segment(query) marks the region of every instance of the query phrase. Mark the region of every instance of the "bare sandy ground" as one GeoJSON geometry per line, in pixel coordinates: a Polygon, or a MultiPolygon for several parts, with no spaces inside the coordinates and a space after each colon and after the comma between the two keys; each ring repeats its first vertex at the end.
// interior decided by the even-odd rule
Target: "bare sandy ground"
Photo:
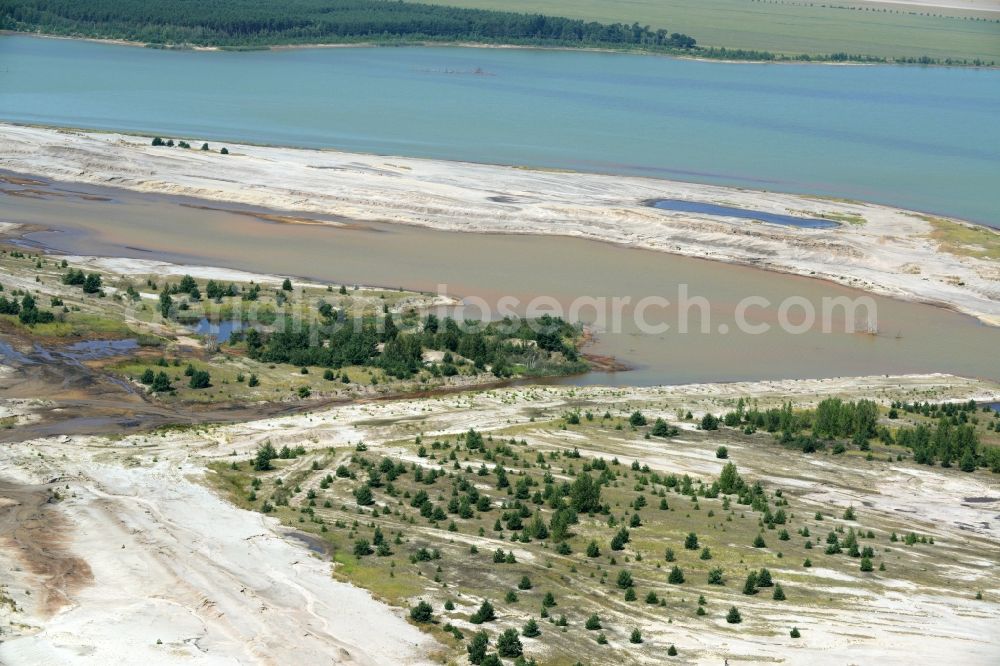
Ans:
{"type": "Polygon", "coordinates": [[[93,577],[78,590],[68,590],[68,604],[54,610],[40,607],[24,590],[46,587],[5,543],[0,553],[8,593],[28,615],[16,618],[15,638],[0,643],[0,664],[260,663],[265,664],[428,664],[437,644],[403,620],[400,613],[372,599],[367,592],[331,579],[329,564],[311,555],[309,551],[279,536],[272,522],[260,515],[236,509],[187,476],[200,473],[180,447],[153,465],[136,467],[128,449],[105,452],[113,443],[62,439],[39,442],[3,452],[0,475],[44,488],[48,486],[65,496],[58,506],[47,508],[51,523],[65,528],[57,535],[89,568],[93,577]]]}
{"type": "MultiPolygon", "coordinates": [[[[372,451],[387,450],[404,432],[451,433],[529,423],[530,414],[558,414],[581,403],[619,410],[640,406],[650,414],[672,415],[676,408],[715,409],[738,396],[759,398],[763,404],[788,398],[807,405],[827,395],[874,395],[882,399],[992,399],[1000,395],[1000,384],[936,375],[622,389],[602,387],[525,387],[388,402],[355,403],[298,415],[225,426],[114,438],[81,436],[42,439],[0,447],[0,479],[40,492],[58,492],[62,500],[47,505],[67,558],[80,558],[92,576],[81,585],[56,587],[66,593],[66,604],[53,613],[25,591],[55,585],[25,565],[22,554],[4,542],[0,549],[4,586],[20,611],[0,615],[8,639],[0,645],[0,663],[289,663],[408,664],[431,660],[442,648],[365,592],[331,579],[329,565],[286,536],[273,520],[230,506],[203,485],[206,462],[247,456],[263,439],[313,448],[350,445],[363,439],[372,451]]],[[[939,663],[986,663],[999,651],[997,584],[988,580],[992,559],[972,558],[965,552],[955,563],[956,575],[985,590],[989,601],[977,602],[945,590],[884,589],[880,594],[846,589],[836,572],[815,571],[832,593],[858,595],[852,613],[775,604],[768,620],[808,627],[810,640],[792,653],[765,633],[733,632],[680,617],[670,625],[643,626],[644,636],[666,631],[677,641],[699,646],[707,656],[700,663],[719,664],[722,658],[819,664],[908,663],[919,635],[920,654],[939,663]]],[[[797,461],[741,452],[741,472],[766,476],[826,506],[864,503],[866,513],[891,517],[920,505],[911,525],[943,542],[967,539],[968,525],[979,526],[974,535],[1000,546],[995,504],[960,502],[957,498],[999,495],[1000,487],[993,476],[885,463],[887,470],[860,470],[825,457],[806,470],[797,461]]],[[[681,437],[665,452],[663,443],[626,444],[615,454],[697,475],[716,474],[722,462],[713,457],[714,443],[690,448],[681,437]]],[[[532,445],[544,448],[576,445],[562,432],[532,434],[532,445]]]]}
{"type": "Polygon", "coordinates": [[[361,222],[382,221],[456,231],[563,235],[580,237],[823,278],[881,294],[948,306],[1000,326],[1000,273],[995,262],[945,253],[929,236],[932,225],[912,212],[869,204],[642,178],[609,176],[324,151],[228,144],[231,154],[151,147],[147,139],[132,136],[0,124],[0,151],[5,169],[63,180],[266,206],[282,210],[330,214],[361,222]],[[653,198],[678,198],[791,215],[862,216],[864,224],[843,224],[834,229],[804,229],[730,218],[654,210],[642,204],[653,198]]]}

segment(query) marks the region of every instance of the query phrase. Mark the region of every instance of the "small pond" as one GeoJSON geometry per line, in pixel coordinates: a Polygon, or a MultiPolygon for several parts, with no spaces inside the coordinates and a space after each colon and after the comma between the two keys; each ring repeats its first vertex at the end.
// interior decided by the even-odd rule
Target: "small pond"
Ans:
{"type": "Polygon", "coordinates": [[[702,202],[674,199],[659,199],[650,203],[653,207],[663,210],[698,213],[716,216],[733,217],[760,221],[782,225],[816,229],[833,228],[840,225],[836,222],[824,219],[799,217],[720,205],[702,202]]]}

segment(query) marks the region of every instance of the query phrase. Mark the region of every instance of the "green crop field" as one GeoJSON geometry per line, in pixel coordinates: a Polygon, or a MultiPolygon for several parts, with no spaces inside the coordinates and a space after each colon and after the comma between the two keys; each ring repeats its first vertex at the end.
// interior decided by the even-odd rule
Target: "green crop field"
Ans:
{"type": "Polygon", "coordinates": [[[604,0],[425,0],[431,3],[466,7],[542,13],[605,22],[636,22],[687,34],[697,39],[699,45],[760,50],[786,54],[828,54],[841,52],[894,58],[927,56],[936,59],[959,58],[1000,62],[1000,12],[969,11],[899,5],[851,2],[826,3],[741,0],[633,0],[626,2],[604,0]]]}

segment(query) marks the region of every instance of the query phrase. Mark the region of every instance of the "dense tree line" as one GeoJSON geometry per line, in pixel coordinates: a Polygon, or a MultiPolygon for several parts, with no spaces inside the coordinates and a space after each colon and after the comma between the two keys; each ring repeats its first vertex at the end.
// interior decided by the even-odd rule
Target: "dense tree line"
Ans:
{"type": "Polygon", "coordinates": [[[144,42],[154,45],[189,45],[251,48],[282,44],[382,42],[461,41],[549,46],[571,46],[639,49],[670,52],[695,51],[699,57],[726,60],[896,63],[995,66],[995,61],[924,56],[894,58],[842,52],[822,55],[774,53],[770,51],[697,46],[695,39],[685,34],[633,24],[591,22],[547,15],[471,9],[385,0],[288,0],[279,4],[262,0],[214,0],[211,4],[194,0],[162,0],[154,3],[141,0],[0,0],[0,29],[144,42]]]}
{"type": "Polygon", "coordinates": [[[571,371],[585,368],[571,340],[578,334],[578,329],[559,318],[545,316],[534,322],[506,319],[499,322],[461,325],[451,318],[440,319],[430,314],[419,329],[400,331],[390,314],[380,319],[369,317],[347,321],[336,310],[325,308],[326,320],[324,325],[279,326],[272,332],[262,332],[252,328],[234,334],[231,343],[245,342],[249,357],[263,362],[334,368],[355,365],[379,367],[392,377],[408,378],[424,367],[423,354],[424,349],[444,351],[442,362],[431,367],[432,371],[448,376],[458,374],[456,356],[470,361],[479,372],[489,366],[495,376],[502,377],[512,376],[514,363],[524,365],[530,370],[532,366],[546,364],[549,372],[556,353],[562,370],[571,371]]]}
{"type": "Polygon", "coordinates": [[[163,0],[156,2],[137,0],[0,0],[0,28],[129,40],[158,44],[180,44],[232,46],[398,40],[458,40],[549,45],[630,46],[659,49],[692,49],[697,43],[689,36],[632,24],[606,24],[544,15],[473,9],[382,0],[288,0],[278,3],[261,0],[215,0],[209,3],[192,0],[163,0]]]}
{"type": "Polygon", "coordinates": [[[41,323],[49,323],[55,320],[55,315],[51,311],[41,310],[37,307],[35,299],[31,294],[25,293],[20,303],[15,299],[8,300],[5,296],[0,296],[0,314],[17,315],[20,323],[30,326],[41,323]]]}
{"type": "Polygon", "coordinates": [[[940,462],[943,467],[948,467],[957,462],[963,471],[972,472],[980,463],[979,439],[972,424],[952,425],[948,419],[941,418],[936,425],[929,426],[921,424],[913,428],[902,428],[896,432],[895,439],[897,444],[913,449],[915,462],[930,465],[940,462]]]}

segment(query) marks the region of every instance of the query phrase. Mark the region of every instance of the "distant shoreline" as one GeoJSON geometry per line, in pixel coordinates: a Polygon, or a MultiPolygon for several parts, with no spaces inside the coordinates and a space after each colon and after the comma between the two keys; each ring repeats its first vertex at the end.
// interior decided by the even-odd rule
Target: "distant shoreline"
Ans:
{"type": "MultiPolygon", "coordinates": [[[[542,45],[482,42],[455,40],[374,40],[351,42],[299,43],[235,46],[211,46],[188,44],[164,44],[109,38],[74,36],[11,30],[0,30],[0,36],[15,36],[88,42],[118,46],[170,51],[231,52],[273,52],[316,49],[436,47],[446,48],[501,49],[567,52],[581,52],[658,57],[699,62],[727,64],[769,65],[877,66],[905,66],[973,69],[1000,69],[999,63],[979,64],[964,62],[945,62],[935,58],[925,62],[914,62],[910,59],[880,58],[875,56],[845,60],[835,59],[829,56],[795,55],[775,53],[773,59],[760,58],[716,57],[696,52],[689,53],[652,50],[636,47],[615,48],[598,46],[542,45]]],[[[710,49],[723,49],[737,52],[741,50],[727,47],[706,47],[710,49]]]]}

